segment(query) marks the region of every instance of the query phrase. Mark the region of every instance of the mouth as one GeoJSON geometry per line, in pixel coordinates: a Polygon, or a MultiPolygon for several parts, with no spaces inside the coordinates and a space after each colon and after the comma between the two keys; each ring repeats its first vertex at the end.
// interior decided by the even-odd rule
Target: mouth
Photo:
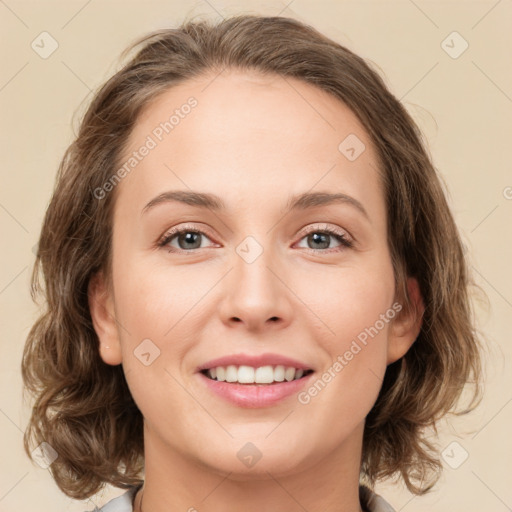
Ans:
{"type": "Polygon", "coordinates": [[[310,375],[314,370],[281,365],[270,365],[255,367],[244,365],[230,365],[226,366],[218,366],[202,370],[199,372],[212,381],[223,382],[235,384],[258,386],[271,386],[286,382],[290,382],[303,379],[310,375]]]}

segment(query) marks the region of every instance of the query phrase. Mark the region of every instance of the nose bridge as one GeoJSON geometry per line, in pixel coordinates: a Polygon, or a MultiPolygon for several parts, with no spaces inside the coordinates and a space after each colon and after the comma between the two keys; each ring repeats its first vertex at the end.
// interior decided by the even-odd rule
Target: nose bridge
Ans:
{"type": "MultiPolygon", "coordinates": [[[[233,267],[228,284],[224,314],[226,320],[235,318],[253,327],[265,324],[269,319],[283,321],[288,319],[290,311],[288,294],[289,292],[277,276],[282,267],[274,249],[266,246],[266,241],[261,242],[254,236],[247,236],[236,248],[233,257],[233,267]]],[[[264,239],[268,241],[269,237],[264,239]]]]}
{"type": "Polygon", "coordinates": [[[276,283],[272,282],[276,279],[274,273],[268,268],[273,266],[277,267],[280,265],[276,259],[275,251],[267,244],[268,236],[264,241],[260,241],[250,234],[235,249],[236,255],[234,258],[234,271],[235,288],[243,293],[242,300],[256,303],[263,300],[268,301],[271,296],[275,294],[276,283]]]}

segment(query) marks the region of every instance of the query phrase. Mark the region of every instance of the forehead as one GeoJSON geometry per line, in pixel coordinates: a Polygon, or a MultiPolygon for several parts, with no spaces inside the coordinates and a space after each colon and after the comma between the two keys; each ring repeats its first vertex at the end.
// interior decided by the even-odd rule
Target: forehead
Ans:
{"type": "Polygon", "coordinates": [[[121,160],[125,164],[133,153],[145,146],[149,147],[120,185],[126,200],[132,204],[142,196],[148,200],[166,189],[190,189],[208,191],[230,198],[234,202],[260,201],[286,191],[292,194],[315,188],[324,190],[334,189],[358,195],[360,200],[375,201],[375,194],[381,195],[376,154],[368,135],[357,117],[342,101],[314,86],[293,78],[236,70],[226,70],[220,74],[203,75],[169,88],[150,103],[139,116],[121,160]]]}

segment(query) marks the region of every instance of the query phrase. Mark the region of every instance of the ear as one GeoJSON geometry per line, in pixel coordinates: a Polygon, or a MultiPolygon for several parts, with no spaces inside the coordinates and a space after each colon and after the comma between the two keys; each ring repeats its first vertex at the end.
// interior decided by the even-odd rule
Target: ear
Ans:
{"type": "Polygon", "coordinates": [[[99,339],[99,344],[100,356],[105,363],[112,365],[119,365],[122,361],[122,356],[120,340],[115,318],[114,301],[112,295],[105,278],[103,272],[98,272],[90,279],[88,287],[88,300],[93,326],[99,339]]]}
{"type": "Polygon", "coordinates": [[[390,326],[388,341],[387,362],[388,365],[396,361],[405,355],[415,341],[421,329],[423,315],[425,308],[417,280],[410,276],[407,281],[408,294],[410,299],[411,305],[408,309],[400,311],[398,316],[393,321],[390,326]]]}

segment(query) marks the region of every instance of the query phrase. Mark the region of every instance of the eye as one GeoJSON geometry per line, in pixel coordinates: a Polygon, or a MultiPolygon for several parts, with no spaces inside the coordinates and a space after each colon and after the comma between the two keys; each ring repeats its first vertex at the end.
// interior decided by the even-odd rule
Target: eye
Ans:
{"type": "Polygon", "coordinates": [[[338,243],[338,247],[349,248],[353,247],[353,242],[349,240],[345,232],[332,228],[326,227],[320,230],[318,227],[309,230],[301,240],[306,239],[306,243],[314,246],[312,247],[305,247],[314,251],[331,252],[325,249],[336,249],[332,247],[329,247],[333,239],[338,243]]]}
{"type": "MultiPolygon", "coordinates": [[[[158,243],[158,246],[167,248],[171,252],[189,252],[196,249],[206,248],[202,243],[205,238],[211,241],[205,232],[194,227],[182,226],[183,227],[174,228],[167,232],[158,243]]],[[[308,231],[301,239],[301,241],[305,239],[307,244],[314,245],[306,248],[313,251],[330,252],[337,247],[349,248],[353,247],[353,242],[347,238],[347,234],[343,231],[328,227],[320,228],[316,227],[308,231]],[[333,241],[339,244],[335,247],[330,247],[333,241]]]]}
{"type": "Polygon", "coordinates": [[[203,248],[202,244],[203,238],[209,239],[205,232],[198,229],[185,226],[175,228],[166,233],[158,244],[161,247],[166,247],[169,251],[174,252],[184,251],[188,252],[191,250],[203,248]],[[171,243],[176,241],[176,244],[171,243]]]}

